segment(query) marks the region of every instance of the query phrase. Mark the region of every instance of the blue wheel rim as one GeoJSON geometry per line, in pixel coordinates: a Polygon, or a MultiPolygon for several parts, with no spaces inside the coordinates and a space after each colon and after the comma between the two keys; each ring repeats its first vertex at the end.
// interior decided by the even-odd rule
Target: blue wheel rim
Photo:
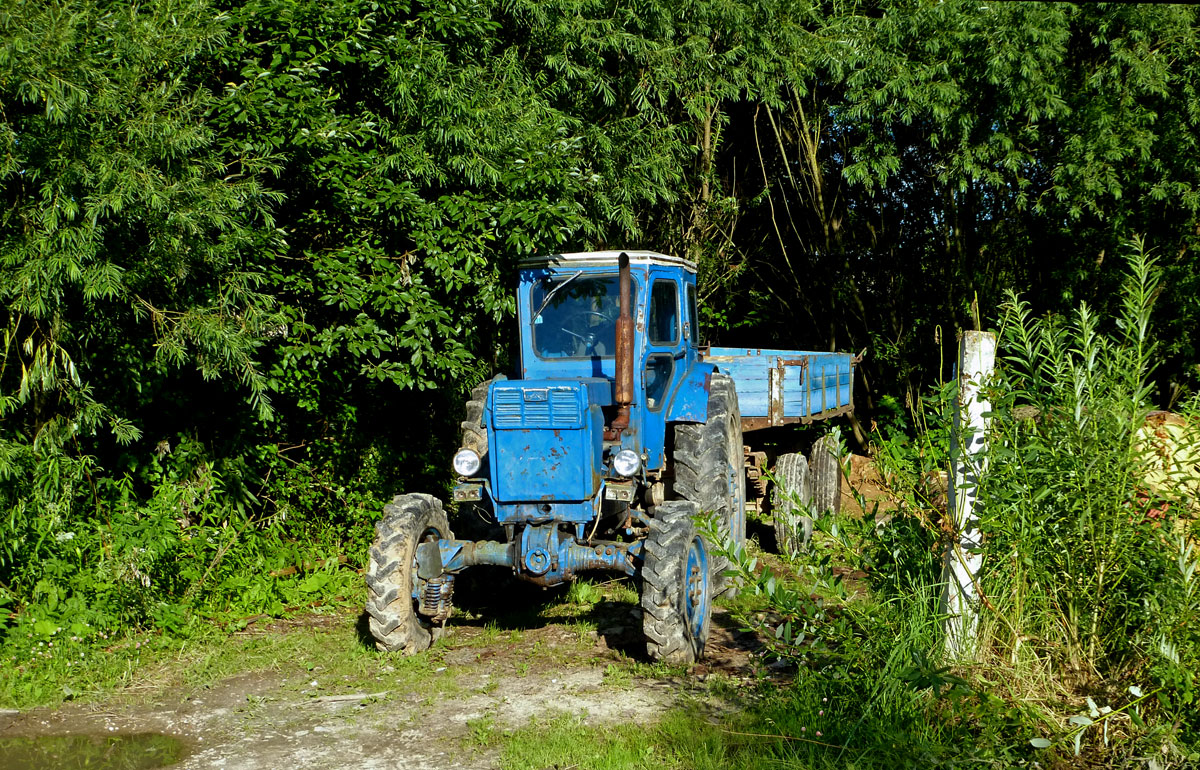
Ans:
{"type": "Polygon", "coordinates": [[[693,640],[698,642],[703,639],[705,627],[709,614],[710,592],[710,576],[707,550],[701,538],[697,536],[692,539],[688,552],[684,580],[684,608],[688,629],[693,640]]]}

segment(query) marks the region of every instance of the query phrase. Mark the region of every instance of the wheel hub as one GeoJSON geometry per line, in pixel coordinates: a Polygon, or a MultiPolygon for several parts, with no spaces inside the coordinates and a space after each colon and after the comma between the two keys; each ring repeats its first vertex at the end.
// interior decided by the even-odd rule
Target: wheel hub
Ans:
{"type": "Polygon", "coordinates": [[[694,640],[702,637],[705,620],[708,616],[708,610],[710,582],[708,556],[702,539],[694,538],[688,551],[686,567],[685,607],[686,619],[694,640]]]}

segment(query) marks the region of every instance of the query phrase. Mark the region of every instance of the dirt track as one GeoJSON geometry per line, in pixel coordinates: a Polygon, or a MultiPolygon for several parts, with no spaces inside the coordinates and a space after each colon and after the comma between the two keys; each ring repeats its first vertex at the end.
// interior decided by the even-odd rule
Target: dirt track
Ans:
{"type": "MultiPolygon", "coordinates": [[[[706,663],[675,675],[649,678],[637,674],[641,637],[628,604],[600,602],[600,614],[611,616],[596,625],[550,622],[512,634],[476,624],[453,627],[447,639],[417,660],[358,654],[367,663],[352,671],[316,660],[282,660],[266,670],[246,671],[205,686],[139,684],[98,702],[0,716],[0,737],[81,733],[114,735],[153,732],[178,737],[190,753],[177,767],[183,770],[207,768],[269,769],[292,768],[342,768],[404,770],[411,768],[491,768],[499,766],[498,733],[564,716],[583,718],[588,724],[647,723],[678,702],[699,700],[718,711],[732,706],[709,697],[704,681],[716,675],[735,687],[750,682],[754,659],[752,639],[723,627],[724,614],[718,616],[706,663]]],[[[252,632],[266,645],[293,633],[330,635],[326,643],[360,644],[354,616],[304,618],[252,632]]]]}

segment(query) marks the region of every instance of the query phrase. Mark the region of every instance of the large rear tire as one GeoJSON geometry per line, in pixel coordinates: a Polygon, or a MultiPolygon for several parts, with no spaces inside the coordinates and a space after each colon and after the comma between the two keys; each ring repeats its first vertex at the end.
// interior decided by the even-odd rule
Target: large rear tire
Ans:
{"type": "Polygon", "coordinates": [[[802,454],[788,453],[780,456],[776,461],[774,473],[775,479],[772,491],[772,508],[778,552],[791,557],[808,545],[813,531],[811,478],[807,460],[802,454]]]}
{"type": "MultiPolygon", "coordinates": [[[[714,373],[711,379],[706,424],[676,424],[674,432],[674,490],[680,497],[697,504],[701,511],[715,514],[722,534],[736,545],[744,544],[746,527],[745,516],[745,480],[741,416],[734,384],[726,374],[714,373]]],[[[713,585],[717,596],[734,592],[737,586],[724,574],[730,565],[725,557],[713,555],[713,585]]]]}
{"type": "Polygon", "coordinates": [[[702,657],[711,626],[712,573],[707,547],[692,521],[699,508],[693,503],[682,501],[667,501],[655,508],[643,549],[643,564],[641,576],[641,607],[648,654],[652,659],[674,664],[692,663],[702,657]]]}
{"type": "Polygon", "coordinates": [[[817,516],[839,514],[841,507],[841,484],[842,474],[839,453],[839,444],[835,436],[828,434],[818,440],[812,447],[809,463],[812,480],[812,507],[817,516]]]}
{"type": "MultiPolygon", "coordinates": [[[[461,423],[461,438],[460,447],[472,449],[479,456],[481,463],[479,474],[487,476],[489,464],[488,452],[489,442],[487,429],[484,423],[484,413],[490,386],[498,377],[493,377],[474,387],[465,405],[464,419],[461,423]]],[[[503,530],[496,526],[489,501],[471,503],[467,502],[458,504],[454,518],[454,524],[461,536],[475,540],[493,540],[503,537],[503,530]]]]}
{"type": "Polygon", "coordinates": [[[422,542],[453,538],[441,501],[429,495],[409,494],[395,497],[384,509],[383,519],[377,524],[375,541],[370,550],[370,559],[366,574],[368,590],[366,610],[369,615],[369,628],[379,650],[410,655],[425,650],[431,645],[438,628],[427,618],[417,613],[418,597],[424,582],[417,575],[417,546],[422,542]]]}
{"type": "Polygon", "coordinates": [[[489,388],[493,380],[489,379],[472,388],[470,397],[466,403],[464,419],[461,424],[462,434],[461,447],[471,449],[477,453],[481,459],[483,469],[487,467],[488,438],[486,429],[483,424],[484,411],[489,388]]]}

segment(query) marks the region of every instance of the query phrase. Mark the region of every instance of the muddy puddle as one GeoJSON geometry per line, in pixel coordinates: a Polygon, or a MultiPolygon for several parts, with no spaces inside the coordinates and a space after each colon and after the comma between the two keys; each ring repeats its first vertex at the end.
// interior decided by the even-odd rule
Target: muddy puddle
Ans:
{"type": "Polygon", "coordinates": [[[139,733],[135,734],[75,734],[29,737],[0,737],[0,761],[7,770],[73,770],[85,768],[89,770],[151,770],[168,767],[182,760],[188,753],[184,744],[176,738],[158,733],[139,733]]]}

